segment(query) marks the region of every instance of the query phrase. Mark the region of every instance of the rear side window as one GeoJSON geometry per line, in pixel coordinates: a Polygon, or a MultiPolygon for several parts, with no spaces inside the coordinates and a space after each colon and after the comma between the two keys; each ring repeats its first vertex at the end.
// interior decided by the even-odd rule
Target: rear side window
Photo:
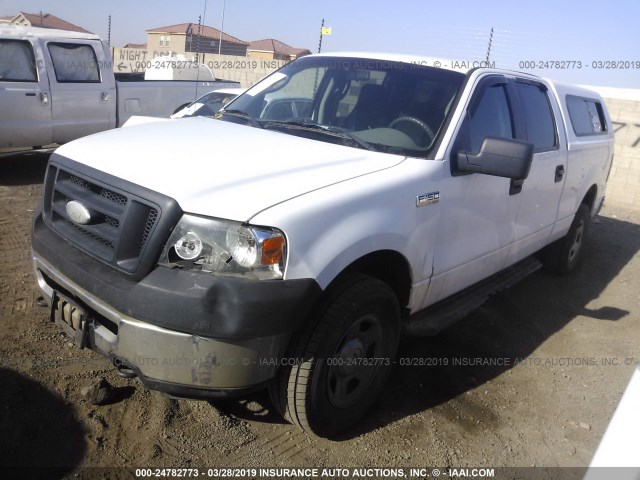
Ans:
{"type": "Polygon", "coordinates": [[[29,42],[20,40],[0,40],[0,82],[6,81],[19,82],[37,82],[37,76],[33,50],[32,46],[29,42]]]}
{"type": "Polygon", "coordinates": [[[48,46],[49,51],[58,83],[100,83],[100,75],[99,66],[93,49],[90,45],[82,44],[50,43],[48,46]]]}
{"type": "Polygon", "coordinates": [[[534,144],[535,151],[540,151],[552,149],[557,146],[557,141],[555,124],[554,119],[546,90],[543,86],[536,84],[517,82],[516,84],[518,92],[524,112],[527,135],[528,142],[534,144]]]}
{"type": "Polygon", "coordinates": [[[606,122],[602,105],[598,100],[570,95],[567,95],[566,98],[568,111],[574,132],[577,136],[594,135],[605,133],[607,131],[606,122]]]}
{"type": "Polygon", "coordinates": [[[485,91],[473,115],[468,124],[469,140],[469,146],[468,151],[472,153],[478,153],[483,142],[486,137],[493,137],[510,139],[514,139],[514,132],[510,110],[505,85],[494,85],[485,91]]]}

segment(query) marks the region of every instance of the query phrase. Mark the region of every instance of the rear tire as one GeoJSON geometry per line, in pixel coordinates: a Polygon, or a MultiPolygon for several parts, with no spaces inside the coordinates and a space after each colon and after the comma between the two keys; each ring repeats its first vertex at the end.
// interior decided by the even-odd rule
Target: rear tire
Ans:
{"type": "Polygon", "coordinates": [[[590,219],[590,209],[584,202],[578,209],[567,235],[547,247],[542,253],[542,261],[545,269],[561,275],[569,274],[579,266],[583,258],[584,244],[588,236],[590,219]]]}
{"type": "Polygon", "coordinates": [[[296,360],[295,364],[281,367],[278,377],[271,386],[270,393],[273,403],[288,421],[297,425],[310,434],[321,437],[329,437],[354,425],[372,405],[381,391],[393,365],[399,337],[400,310],[395,292],[386,284],[375,278],[360,274],[350,274],[337,283],[327,294],[306,329],[293,339],[288,357],[296,360]]]}

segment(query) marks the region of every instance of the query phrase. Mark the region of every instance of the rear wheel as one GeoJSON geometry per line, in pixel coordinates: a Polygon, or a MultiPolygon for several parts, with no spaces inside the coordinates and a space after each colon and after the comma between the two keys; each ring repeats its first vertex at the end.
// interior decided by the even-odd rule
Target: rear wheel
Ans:
{"type": "Polygon", "coordinates": [[[331,289],[307,328],[293,340],[290,355],[295,360],[294,365],[281,368],[277,381],[272,385],[271,392],[272,401],[286,418],[309,433],[322,437],[329,437],[354,425],[373,403],[381,390],[392,367],[398,343],[400,311],[396,295],[388,285],[375,278],[355,273],[346,277],[331,289]]]}
{"type": "Polygon", "coordinates": [[[584,244],[589,232],[590,210],[586,204],[581,204],[576,213],[570,228],[566,236],[560,239],[549,246],[543,251],[542,260],[544,267],[548,270],[560,274],[567,274],[575,270],[579,265],[583,256],[584,244]]]}

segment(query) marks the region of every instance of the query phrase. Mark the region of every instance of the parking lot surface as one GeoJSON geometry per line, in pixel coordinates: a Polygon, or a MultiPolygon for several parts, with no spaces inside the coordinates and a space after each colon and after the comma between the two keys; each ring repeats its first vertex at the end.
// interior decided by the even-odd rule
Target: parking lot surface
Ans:
{"type": "Polygon", "coordinates": [[[30,228],[32,213],[40,198],[47,154],[0,157],[0,432],[0,466],[59,466],[66,474],[81,466],[174,467],[244,467],[293,466],[342,467],[466,467],[542,466],[578,467],[588,465],[628,382],[639,361],[640,213],[607,206],[593,224],[582,269],[568,277],[559,277],[540,271],[492,299],[436,338],[403,338],[394,374],[374,408],[356,429],[333,441],[312,439],[274,415],[265,395],[218,403],[171,400],[146,390],[138,381],[119,378],[109,363],[94,352],[77,349],[49,320],[48,310],[39,306],[30,263],[30,228]],[[98,377],[103,377],[116,388],[113,400],[106,406],[93,406],[81,396],[80,389],[98,377]]]}

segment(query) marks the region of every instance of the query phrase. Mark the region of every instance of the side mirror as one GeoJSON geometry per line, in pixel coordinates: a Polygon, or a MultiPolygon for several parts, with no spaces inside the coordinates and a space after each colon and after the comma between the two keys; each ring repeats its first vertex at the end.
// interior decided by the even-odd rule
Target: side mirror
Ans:
{"type": "Polygon", "coordinates": [[[456,169],[458,173],[478,173],[509,178],[513,180],[524,180],[528,176],[533,156],[533,144],[517,140],[486,137],[483,142],[479,153],[458,152],[456,156],[456,169]]]}

